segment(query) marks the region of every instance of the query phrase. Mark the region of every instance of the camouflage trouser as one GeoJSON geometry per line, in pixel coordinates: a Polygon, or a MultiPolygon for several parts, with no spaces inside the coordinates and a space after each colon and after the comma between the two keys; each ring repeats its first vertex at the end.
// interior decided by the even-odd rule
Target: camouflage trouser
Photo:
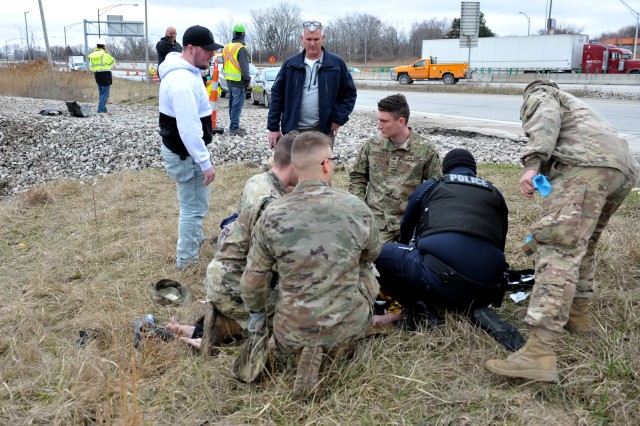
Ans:
{"type": "Polygon", "coordinates": [[[204,282],[208,300],[212,302],[217,310],[226,316],[237,321],[243,329],[246,329],[249,316],[248,310],[244,307],[239,288],[239,281],[243,271],[235,268],[215,258],[209,264],[204,282]]]}
{"type": "Polygon", "coordinates": [[[568,166],[560,163],[555,163],[549,173],[549,180],[552,186],[552,192],[543,200],[541,218],[533,226],[531,232],[537,243],[536,260],[536,281],[525,321],[532,326],[537,326],[552,331],[561,332],[568,319],[570,307],[574,298],[592,298],[594,272],[593,257],[597,243],[612,214],[616,211],[633,187],[633,182],[620,171],[610,168],[568,166]]]}
{"type": "Polygon", "coordinates": [[[392,231],[387,230],[386,226],[384,229],[379,230],[380,239],[381,239],[383,243],[393,242],[397,242],[399,240],[400,236],[400,230],[392,231]]]}
{"type": "MultiPolygon", "coordinates": [[[[231,232],[236,222],[234,221],[224,226],[218,237],[217,244],[216,257],[209,263],[204,283],[207,295],[207,300],[212,302],[216,309],[221,313],[230,318],[235,320],[242,328],[246,330],[249,317],[249,311],[244,307],[240,292],[239,284],[243,271],[237,265],[219,260],[217,256],[220,251],[223,244],[231,232]]],[[[276,293],[272,292],[272,299],[267,304],[265,311],[270,315],[274,310],[276,293]]]]}

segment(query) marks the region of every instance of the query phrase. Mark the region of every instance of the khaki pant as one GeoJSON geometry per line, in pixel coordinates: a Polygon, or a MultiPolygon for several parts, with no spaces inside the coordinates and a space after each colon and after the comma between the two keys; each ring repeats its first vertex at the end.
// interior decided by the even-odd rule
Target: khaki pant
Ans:
{"type": "Polygon", "coordinates": [[[569,317],[569,310],[574,298],[591,298],[593,291],[594,265],[593,256],[599,239],[610,218],[622,203],[633,187],[633,181],[617,169],[607,168],[571,166],[555,162],[549,174],[552,191],[543,201],[541,217],[532,227],[532,235],[537,244],[536,259],[536,280],[525,321],[532,326],[556,332],[561,332],[569,317]]]}

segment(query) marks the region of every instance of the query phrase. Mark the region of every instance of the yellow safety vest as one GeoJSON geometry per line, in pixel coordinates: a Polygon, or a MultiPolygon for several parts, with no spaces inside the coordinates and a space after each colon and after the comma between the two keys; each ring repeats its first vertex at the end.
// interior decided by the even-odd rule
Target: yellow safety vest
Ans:
{"type": "Polygon", "coordinates": [[[92,53],[88,55],[90,62],[90,71],[94,72],[103,71],[109,71],[115,62],[115,59],[103,49],[96,48],[92,53]]]}
{"type": "Polygon", "coordinates": [[[224,67],[223,65],[224,76],[226,80],[237,81],[242,81],[242,74],[241,67],[239,63],[237,58],[240,48],[244,47],[242,43],[229,43],[224,47],[223,51],[223,55],[224,67]]]}

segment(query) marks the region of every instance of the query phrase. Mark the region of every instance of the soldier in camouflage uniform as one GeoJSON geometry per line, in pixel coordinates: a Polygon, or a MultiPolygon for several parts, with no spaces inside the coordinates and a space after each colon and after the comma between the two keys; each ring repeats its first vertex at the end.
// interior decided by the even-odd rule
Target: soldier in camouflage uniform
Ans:
{"type": "Polygon", "coordinates": [[[500,375],[553,382],[559,380],[554,348],[564,328],[582,334],[594,333],[588,314],[588,305],[593,293],[594,264],[593,257],[597,243],[612,214],[616,211],[637,181],[640,167],[633,157],[625,140],[619,136],[611,125],[582,101],[563,91],[552,81],[536,80],[525,88],[521,116],[524,130],[529,139],[528,147],[521,159],[526,169],[518,185],[523,195],[532,199],[534,190],[532,179],[538,172],[548,176],[553,191],[543,200],[540,219],[532,226],[532,236],[537,243],[536,262],[536,280],[525,321],[533,327],[525,347],[504,360],[490,360],[485,364],[488,370],[500,375]]]}
{"type": "MultiPolygon", "coordinates": [[[[204,282],[208,301],[212,304],[206,308],[212,311],[212,315],[204,317],[203,339],[197,341],[194,337],[184,340],[206,352],[229,334],[228,330],[246,329],[249,312],[242,304],[239,281],[245,267],[253,229],[263,211],[272,201],[285,195],[287,187],[297,185],[297,177],[291,162],[291,147],[295,136],[287,136],[278,141],[274,154],[274,166],[270,171],[251,177],[245,185],[241,195],[238,216],[234,222],[224,227],[218,239],[218,248],[213,259],[209,264],[204,282]]],[[[275,297],[275,292],[266,310],[272,314],[275,297]]],[[[177,329],[179,324],[171,326],[177,329]]]]}
{"type": "Polygon", "coordinates": [[[434,146],[430,141],[414,132],[408,125],[410,111],[405,97],[400,94],[385,97],[378,102],[378,125],[381,135],[373,138],[363,145],[357,155],[350,173],[349,191],[365,202],[376,217],[378,227],[383,242],[393,242],[398,240],[400,232],[400,223],[410,195],[423,181],[441,175],[440,159],[434,146]]]}
{"type": "Polygon", "coordinates": [[[263,212],[254,231],[246,268],[239,284],[244,304],[251,312],[248,331],[259,331],[252,324],[261,323],[274,291],[270,285],[274,269],[278,271],[279,285],[273,326],[276,359],[289,361],[299,358],[294,394],[307,394],[317,383],[317,376],[324,353],[336,357],[348,351],[356,340],[364,336],[372,317],[372,305],[379,288],[370,267],[381,251],[382,247],[374,217],[364,203],[356,197],[330,186],[334,170],[334,157],[327,137],[319,132],[306,132],[296,137],[292,150],[292,162],[300,181],[293,192],[272,202],[263,212]]]}

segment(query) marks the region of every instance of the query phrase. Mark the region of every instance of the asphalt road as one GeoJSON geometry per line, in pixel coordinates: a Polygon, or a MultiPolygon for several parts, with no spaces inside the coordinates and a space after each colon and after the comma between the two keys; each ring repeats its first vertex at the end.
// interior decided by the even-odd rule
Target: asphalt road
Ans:
{"type": "MultiPolygon", "coordinates": [[[[491,129],[495,129],[497,133],[506,132],[523,136],[519,115],[522,96],[508,95],[404,92],[410,106],[412,114],[420,114],[440,125],[480,131],[482,133],[491,133],[491,129]]],[[[633,152],[640,155],[640,104],[637,100],[595,99],[582,98],[585,102],[606,118],[628,141],[633,152]]],[[[388,95],[400,92],[399,90],[359,90],[356,107],[363,110],[375,110],[378,100],[388,95]]]]}

